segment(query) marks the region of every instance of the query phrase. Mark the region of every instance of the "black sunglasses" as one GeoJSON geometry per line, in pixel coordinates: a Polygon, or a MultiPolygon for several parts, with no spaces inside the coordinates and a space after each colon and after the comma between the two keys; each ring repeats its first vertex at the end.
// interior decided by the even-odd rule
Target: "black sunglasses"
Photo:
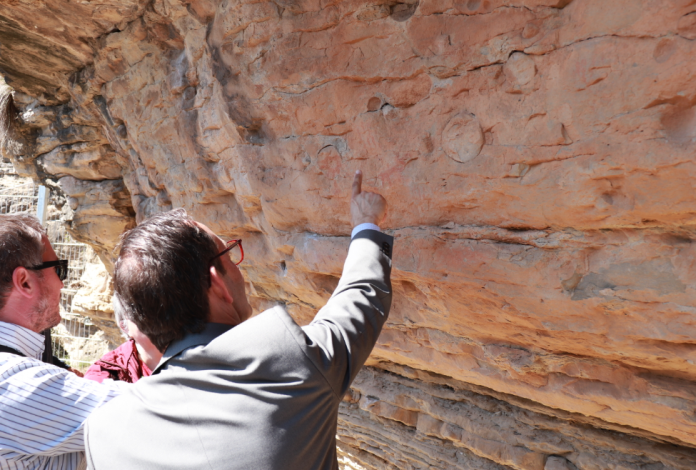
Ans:
{"type": "Polygon", "coordinates": [[[41,270],[50,268],[54,268],[56,273],[61,281],[63,281],[67,278],[68,272],[68,268],[69,260],[56,260],[52,261],[48,261],[36,266],[26,268],[26,269],[37,270],[41,270]]]}

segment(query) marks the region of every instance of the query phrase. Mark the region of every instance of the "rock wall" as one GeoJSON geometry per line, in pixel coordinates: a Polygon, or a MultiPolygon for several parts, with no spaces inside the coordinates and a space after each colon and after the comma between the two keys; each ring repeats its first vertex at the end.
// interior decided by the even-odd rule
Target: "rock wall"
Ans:
{"type": "Polygon", "coordinates": [[[18,169],[63,191],[73,211],[72,232],[94,246],[109,267],[120,232],[158,211],[180,206],[223,236],[243,237],[246,257],[243,267],[255,309],[282,302],[300,322],[308,322],[338,281],[349,234],[348,195],[353,170],[363,169],[367,185],[384,193],[391,205],[385,228],[395,236],[393,312],[370,361],[341,410],[339,433],[342,464],[347,468],[512,468],[516,469],[693,468],[696,457],[696,365],[694,142],[696,135],[696,42],[696,3],[691,0],[279,0],[142,0],[69,3],[47,0],[37,6],[12,1],[0,7],[0,67],[15,96],[2,98],[3,150],[18,169]]]}

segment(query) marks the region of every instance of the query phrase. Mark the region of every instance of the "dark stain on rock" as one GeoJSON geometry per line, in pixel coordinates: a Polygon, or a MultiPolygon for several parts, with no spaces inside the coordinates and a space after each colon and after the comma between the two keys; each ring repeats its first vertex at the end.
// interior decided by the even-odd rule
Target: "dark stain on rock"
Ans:
{"type": "Polygon", "coordinates": [[[237,128],[243,138],[249,143],[253,145],[262,145],[265,143],[265,139],[264,134],[262,130],[262,122],[254,122],[248,127],[237,128]]]}
{"type": "Polygon", "coordinates": [[[667,107],[661,118],[661,123],[668,141],[673,144],[680,145],[690,145],[696,141],[696,106],[693,102],[683,99],[678,99],[672,105],[667,107]]]}
{"type": "MultiPolygon", "coordinates": [[[[571,300],[582,300],[597,297],[605,297],[601,294],[601,290],[610,289],[616,291],[634,291],[653,290],[657,296],[685,292],[686,286],[674,273],[672,263],[662,258],[639,263],[621,263],[584,275],[573,291],[571,300]]],[[[572,278],[567,281],[569,286],[572,278]]]]}
{"type": "Polygon", "coordinates": [[[414,3],[398,3],[390,7],[390,17],[395,21],[399,22],[403,22],[411,18],[415,12],[419,4],[419,1],[414,3]]]}
{"type": "Polygon", "coordinates": [[[182,94],[182,108],[185,110],[191,110],[195,104],[196,92],[196,88],[189,85],[182,94]]]}
{"type": "Polygon", "coordinates": [[[661,241],[668,245],[672,246],[676,246],[691,245],[694,241],[694,239],[690,237],[694,235],[690,235],[682,233],[680,233],[667,233],[660,236],[661,241]]]}
{"type": "Polygon", "coordinates": [[[127,129],[125,125],[123,124],[121,124],[116,130],[117,135],[122,139],[125,139],[127,136],[127,129]]]}
{"type": "Polygon", "coordinates": [[[192,109],[188,111],[184,111],[181,115],[183,127],[182,131],[186,133],[191,137],[191,140],[194,144],[198,154],[207,160],[211,160],[208,156],[206,158],[207,152],[199,143],[198,123],[198,109],[192,109]]]}
{"type": "Polygon", "coordinates": [[[478,10],[481,4],[481,0],[468,0],[466,5],[468,10],[470,11],[474,11],[478,10]]]}
{"type": "Polygon", "coordinates": [[[226,102],[227,113],[230,119],[236,123],[239,134],[250,144],[255,145],[262,145],[267,142],[268,137],[264,131],[263,120],[254,116],[252,103],[244,94],[240,93],[242,87],[240,83],[238,75],[233,73],[225,63],[220,49],[226,45],[218,46],[210,43],[210,39],[208,40],[211,52],[213,74],[222,87],[223,92],[226,102]]]}
{"type": "Polygon", "coordinates": [[[107,105],[106,100],[102,95],[96,95],[92,98],[94,103],[104,119],[110,126],[114,127],[114,121],[110,113],[107,105]]]}

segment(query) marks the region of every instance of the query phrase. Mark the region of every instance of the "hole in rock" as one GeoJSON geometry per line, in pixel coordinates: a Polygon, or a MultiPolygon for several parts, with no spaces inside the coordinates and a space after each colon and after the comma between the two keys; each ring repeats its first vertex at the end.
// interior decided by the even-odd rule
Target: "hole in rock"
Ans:
{"type": "Polygon", "coordinates": [[[607,193],[603,194],[602,193],[601,197],[606,203],[611,205],[614,203],[614,199],[612,195],[613,194],[607,193]]]}
{"type": "Polygon", "coordinates": [[[116,131],[118,135],[121,139],[125,139],[127,136],[127,130],[126,126],[122,124],[123,125],[118,126],[117,130],[116,131]]]}
{"type": "Polygon", "coordinates": [[[402,3],[398,3],[390,7],[390,16],[394,21],[401,22],[405,21],[412,17],[416,10],[418,6],[418,2],[412,4],[402,3]]]}
{"type": "Polygon", "coordinates": [[[367,110],[368,112],[372,112],[377,110],[381,108],[382,100],[377,97],[373,97],[368,100],[367,106],[367,110]]]}

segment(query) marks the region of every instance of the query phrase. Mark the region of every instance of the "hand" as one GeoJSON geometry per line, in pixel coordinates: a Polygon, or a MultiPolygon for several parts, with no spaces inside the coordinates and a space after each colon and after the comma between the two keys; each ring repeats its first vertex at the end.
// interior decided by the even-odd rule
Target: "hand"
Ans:
{"type": "Polygon", "coordinates": [[[378,226],[385,219],[387,212],[387,203],[383,196],[377,193],[361,190],[362,178],[362,173],[359,169],[355,175],[354,181],[352,187],[351,214],[353,227],[363,223],[372,223],[378,226]]]}

